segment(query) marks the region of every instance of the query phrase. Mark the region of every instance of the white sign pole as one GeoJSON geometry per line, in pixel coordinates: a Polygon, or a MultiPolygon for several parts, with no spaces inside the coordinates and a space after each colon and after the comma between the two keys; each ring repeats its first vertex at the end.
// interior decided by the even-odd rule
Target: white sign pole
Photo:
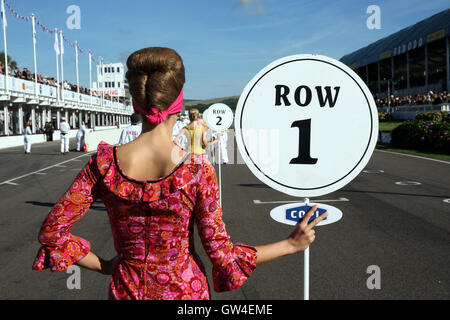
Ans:
{"type": "MultiPolygon", "coordinates": [[[[305,249],[304,254],[304,300],[309,300],[309,247],[305,249]]],[[[308,205],[310,199],[306,198],[304,200],[305,205],[308,205]]]]}
{"type": "MultiPolygon", "coordinates": [[[[218,150],[219,174],[219,200],[221,208],[222,208],[222,194],[221,189],[222,191],[221,174],[221,140],[219,140],[218,143],[218,150]]],[[[219,131],[219,135],[218,138],[220,136],[220,132],[219,131]]]]}
{"type": "MultiPolygon", "coordinates": [[[[234,118],[233,115],[233,111],[226,105],[221,103],[217,103],[212,105],[207,109],[203,112],[204,119],[209,128],[213,130],[218,134],[218,138],[224,130],[229,128],[232,124],[234,118]]],[[[218,144],[218,150],[217,154],[214,147],[213,149],[214,155],[214,160],[216,160],[216,154],[218,155],[219,177],[219,190],[220,206],[222,206],[221,177],[221,140],[219,140],[217,144],[218,144]]]]}

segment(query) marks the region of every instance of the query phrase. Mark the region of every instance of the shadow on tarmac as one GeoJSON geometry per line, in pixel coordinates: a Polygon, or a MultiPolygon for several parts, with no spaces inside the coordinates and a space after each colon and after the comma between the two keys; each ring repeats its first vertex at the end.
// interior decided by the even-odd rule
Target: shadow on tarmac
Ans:
{"type": "Polygon", "coordinates": [[[444,199],[449,198],[449,195],[441,195],[443,196],[436,195],[418,194],[404,193],[390,192],[386,192],[362,190],[351,190],[341,189],[340,192],[360,193],[368,193],[377,194],[396,195],[408,196],[421,197],[425,197],[440,198],[444,199]]]}
{"type": "Polygon", "coordinates": [[[235,184],[238,186],[244,187],[261,188],[270,188],[270,187],[264,184],[235,184]]]}

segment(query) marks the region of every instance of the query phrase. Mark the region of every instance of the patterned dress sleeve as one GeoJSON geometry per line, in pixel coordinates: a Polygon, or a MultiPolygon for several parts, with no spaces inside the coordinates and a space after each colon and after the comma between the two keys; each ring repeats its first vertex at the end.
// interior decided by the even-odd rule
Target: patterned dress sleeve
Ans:
{"type": "Polygon", "coordinates": [[[214,289],[216,292],[229,291],[239,288],[250,276],[256,267],[257,251],[253,246],[240,243],[232,243],[229,236],[226,231],[224,223],[222,219],[222,210],[219,203],[219,192],[215,170],[213,166],[207,161],[203,163],[202,175],[200,179],[197,200],[195,207],[195,217],[200,236],[203,246],[213,265],[213,274],[214,289]]]}
{"type": "Polygon", "coordinates": [[[90,250],[90,243],[86,240],[71,234],[70,231],[73,225],[82,218],[93,202],[98,198],[95,187],[97,179],[97,163],[96,158],[97,154],[94,154],[89,161],[77,176],[71,185],[58,201],[48,215],[42,225],[39,233],[38,240],[42,245],[36,257],[32,268],[35,270],[41,270],[49,268],[53,271],[60,271],[65,270],[73,264],[87,255],[90,250]]]}

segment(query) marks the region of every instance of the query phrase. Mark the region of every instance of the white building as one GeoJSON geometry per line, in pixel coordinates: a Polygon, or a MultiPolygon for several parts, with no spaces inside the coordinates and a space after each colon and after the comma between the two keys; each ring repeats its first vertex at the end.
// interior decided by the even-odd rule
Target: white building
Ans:
{"type": "Polygon", "coordinates": [[[97,77],[98,81],[93,83],[93,89],[99,94],[101,94],[102,90],[105,95],[109,95],[113,97],[125,97],[126,95],[127,84],[125,78],[125,69],[123,63],[108,63],[110,64],[97,65],[97,77]]]}

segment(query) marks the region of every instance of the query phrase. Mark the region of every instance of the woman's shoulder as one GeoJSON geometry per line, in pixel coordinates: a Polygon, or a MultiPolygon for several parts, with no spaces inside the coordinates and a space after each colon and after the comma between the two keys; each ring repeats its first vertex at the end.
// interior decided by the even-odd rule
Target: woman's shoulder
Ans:
{"type": "Polygon", "coordinates": [[[113,152],[114,146],[104,141],[100,141],[100,142],[97,147],[97,157],[111,157],[113,152]]]}
{"type": "Polygon", "coordinates": [[[104,176],[110,167],[113,162],[114,158],[114,153],[113,155],[114,147],[114,146],[107,143],[101,140],[97,147],[97,152],[94,153],[91,157],[91,162],[96,165],[101,175],[104,176]]]}

